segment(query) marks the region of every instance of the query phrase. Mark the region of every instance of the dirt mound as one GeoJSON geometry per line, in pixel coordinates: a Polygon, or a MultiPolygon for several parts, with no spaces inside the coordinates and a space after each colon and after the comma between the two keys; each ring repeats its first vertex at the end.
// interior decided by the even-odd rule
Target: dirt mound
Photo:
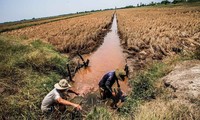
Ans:
{"type": "Polygon", "coordinates": [[[199,98],[200,96],[200,61],[196,61],[195,60],[191,61],[186,61],[182,62],[175,66],[174,70],[166,76],[163,79],[166,86],[170,87],[174,90],[175,94],[178,98],[199,98]]]}

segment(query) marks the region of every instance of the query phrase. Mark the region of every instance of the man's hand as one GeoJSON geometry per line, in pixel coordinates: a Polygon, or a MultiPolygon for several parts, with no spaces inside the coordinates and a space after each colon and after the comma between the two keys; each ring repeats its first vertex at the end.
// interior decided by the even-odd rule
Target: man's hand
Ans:
{"type": "Polygon", "coordinates": [[[57,102],[64,105],[70,105],[74,107],[78,110],[82,110],[82,107],[78,104],[73,103],[64,99],[62,99],[61,97],[57,99],[57,102]]]}
{"type": "Polygon", "coordinates": [[[112,92],[112,95],[115,96],[116,96],[115,92],[112,92]]]}
{"type": "Polygon", "coordinates": [[[82,108],[79,104],[75,104],[74,107],[78,110],[82,110],[82,108]]]}

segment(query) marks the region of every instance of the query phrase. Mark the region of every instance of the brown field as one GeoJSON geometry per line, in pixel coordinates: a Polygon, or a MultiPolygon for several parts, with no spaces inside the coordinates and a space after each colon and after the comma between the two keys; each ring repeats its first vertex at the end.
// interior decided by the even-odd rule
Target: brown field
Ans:
{"type": "Polygon", "coordinates": [[[146,62],[154,60],[161,60],[165,56],[172,56],[175,54],[180,52],[194,49],[196,46],[200,45],[200,7],[187,7],[181,6],[183,7],[165,8],[139,8],[120,10],[117,11],[118,21],[118,26],[122,44],[127,50],[124,51],[128,53],[128,58],[132,58],[136,59],[135,62],[139,67],[143,66],[146,62]]]}
{"type": "Polygon", "coordinates": [[[51,43],[52,45],[56,47],[59,51],[67,53],[73,53],[78,50],[82,52],[83,53],[88,53],[95,49],[101,42],[102,44],[102,39],[101,39],[104,35],[109,27],[112,21],[113,11],[108,11],[104,12],[100,12],[84,16],[53,22],[36,26],[29,27],[21,29],[3,33],[3,34],[15,36],[22,38],[27,39],[27,41],[31,41],[33,40],[40,39],[43,41],[51,43]]]}
{"type": "Polygon", "coordinates": [[[23,28],[32,26],[39,25],[43,24],[57,21],[71,18],[76,17],[77,17],[89,14],[90,13],[81,13],[83,14],[79,14],[63,15],[50,17],[42,18],[34,19],[34,18],[30,20],[24,20],[13,22],[9,22],[0,24],[0,33],[3,32],[14,30],[23,28]]]}

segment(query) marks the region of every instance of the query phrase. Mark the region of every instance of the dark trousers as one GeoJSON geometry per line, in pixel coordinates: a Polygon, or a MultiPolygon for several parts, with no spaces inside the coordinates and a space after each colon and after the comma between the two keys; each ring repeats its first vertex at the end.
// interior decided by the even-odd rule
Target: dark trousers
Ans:
{"type": "Polygon", "coordinates": [[[105,87],[99,87],[100,91],[100,94],[102,99],[111,98],[112,97],[112,93],[105,87]]]}
{"type": "Polygon", "coordinates": [[[112,102],[110,106],[114,108],[115,106],[116,108],[116,104],[117,102],[115,98],[109,90],[105,87],[101,87],[99,88],[100,90],[100,95],[102,99],[104,99],[108,98],[112,99],[112,102]]]}

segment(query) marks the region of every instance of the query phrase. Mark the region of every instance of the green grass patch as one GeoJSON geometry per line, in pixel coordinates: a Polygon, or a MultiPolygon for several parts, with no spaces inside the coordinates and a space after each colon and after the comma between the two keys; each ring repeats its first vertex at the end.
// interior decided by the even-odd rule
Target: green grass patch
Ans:
{"type": "Polygon", "coordinates": [[[60,53],[56,52],[51,45],[44,43],[39,40],[34,41],[29,45],[25,45],[21,44],[21,40],[17,40],[14,38],[9,38],[4,36],[0,36],[0,85],[1,91],[0,108],[0,113],[1,119],[34,119],[41,118],[42,116],[40,108],[41,102],[44,97],[53,87],[53,85],[66,75],[66,71],[65,67],[68,60],[67,58],[60,55],[60,53]]]}
{"type": "Polygon", "coordinates": [[[157,95],[161,92],[156,86],[157,83],[159,79],[168,73],[170,69],[168,68],[166,64],[159,62],[154,64],[149,68],[149,69],[138,74],[135,78],[131,80],[131,84],[132,90],[130,95],[127,99],[127,100],[123,106],[120,110],[120,112],[123,114],[121,115],[132,116],[133,114],[137,108],[137,106],[141,104],[142,102],[152,100],[150,99],[155,99],[157,95]]]}
{"type": "Polygon", "coordinates": [[[197,47],[195,52],[192,57],[195,59],[200,60],[200,46],[198,47],[197,47]]]}
{"type": "Polygon", "coordinates": [[[132,95],[133,99],[140,100],[146,100],[151,99],[156,97],[156,93],[155,82],[157,82],[157,80],[167,74],[168,72],[165,70],[166,66],[164,63],[158,63],[154,64],[154,65],[150,67],[150,69],[144,72],[139,74],[133,81],[132,79],[132,84],[131,82],[133,88],[132,89],[132,95]]]}
{"type": "Polygon", "coordinates": [[[111,112],[107,111],[109,110],[103,107],[94,107],[92,111],[88,114],[86,119],[89,120],[108,120],[112,119],[112,117],[111,112]]]}

